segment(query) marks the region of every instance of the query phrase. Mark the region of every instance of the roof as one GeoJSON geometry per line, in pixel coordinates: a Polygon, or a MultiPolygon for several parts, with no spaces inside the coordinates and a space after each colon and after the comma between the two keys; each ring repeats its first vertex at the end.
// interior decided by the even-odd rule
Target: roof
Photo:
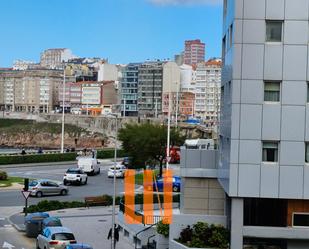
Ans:
{"type": "Polygon", "coordinates": [[[56,226],[54,227],[47,227],[43,230],[47,229],[51,231],[50,232],[53,234],[58,233],[72,233],[72,232],[69,228],[65,227],[56,226]]]}

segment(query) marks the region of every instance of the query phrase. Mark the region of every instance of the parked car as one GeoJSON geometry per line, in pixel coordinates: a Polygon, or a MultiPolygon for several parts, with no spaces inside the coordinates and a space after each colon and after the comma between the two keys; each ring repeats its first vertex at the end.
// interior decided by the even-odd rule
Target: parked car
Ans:
{"type": "MultiPolygon", "coordinates": [[[[163,192],[164,185],[164,181],[163,178],[159,178],[155,181],[157,182],[153,182],[152,187],[154,191],[158,190],[158,192],[163,192]]],[[[181,186],[181,178],[178,176],[173,176],[173,184],[172,188],[173,192],[180,192],[181,186]]],[[[151,187],[151,184],[150,186],[147,186],[147,187],[150,191],[151,187]]]]}
{"type": "Polygon", "coordinates": [[[88,157],[79,157],[78,160],[78,168],[79,168],[85,172],[88,175],[100,174],[100,164],[97,160],[96,158],[88,157]]]}
{"type": "Polygon", "coordinates": [[[87,184],[88,176],[84,171],[79,168],[69,168],[64,175],[63,180],[63,184],[66,185],[69,183],[75,183],[80,185],[83,184],[87,184]]]}
{"type": "Polygon", "coordinates": [[[64,248],[67,249],[93,249],[93,247],[87,244],[81,244],[80,243],[76,244],[68,245],[64,248]]]}
{"type": "Polygon", "coordinates": [[[117,164],[116,166],[116,170],[115,171],[114,166],[111,166],[108,171],[108,175],[109,179],[110,177],[114,177],[114,173],[115,174],[117,178],[123,178],[125,174],[126,168],[125,166],[121,164],[117,164]]]}
{"type": "Polygon", "coordinates": [[[36,243],[36,248],[39,249],[65,249],[67,245],[74,244],[76,244],[76,241],[74,235],[71,231],[71,230],[65,227],[46,227],[42,232],[42,233],[38,235],[36,243]]]}
{"type": "Polygon", "coordinates": [[[41,179],[42,180],[34,180],[29,183],[29,187],[30,195],[32,196],[41,197],[44,195],[67,195],[68,193],[68,189],[67,187],[54,181],[41,179]]]}

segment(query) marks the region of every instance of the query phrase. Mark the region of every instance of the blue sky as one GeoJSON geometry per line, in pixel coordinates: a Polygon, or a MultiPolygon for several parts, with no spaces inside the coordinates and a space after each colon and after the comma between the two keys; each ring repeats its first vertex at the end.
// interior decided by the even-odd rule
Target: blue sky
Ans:
{"type": "Polygon", "coordinates": [[[120,63],[137,62],[156,58],[160,59],[173,58],[174,54],[178,53],[183,50],[184,40],[200,38],[206,45],[206,57],[221,56],[221,38],[222,8],[220,0],[0,0],[0,6],[1,12],[0,67],[12,66],[13,60],[20,59],[38,61],[40,52],[48,48],[66,47],[71,49],[75,55],[82,57],[99,57],[108,58],[111,63],[120,63]]]}

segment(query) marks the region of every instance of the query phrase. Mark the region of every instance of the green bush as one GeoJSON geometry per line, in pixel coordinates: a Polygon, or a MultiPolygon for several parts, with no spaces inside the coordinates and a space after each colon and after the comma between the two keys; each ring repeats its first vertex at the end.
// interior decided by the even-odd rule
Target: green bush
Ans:
{"type": "MultiPolygon", "coordinates": [[[[135,197],[135,204],[143,204],[143,194],[136,194],[135,197]]],[[[173,203],[179,203],[180,201],[180,194],[177,194],[173,195],[173,203]]],[[[153,196],[153,203],[159,203],[158,199],[158,195],[155,193],[153,196]]],[[[159,194],[160,203],[163,203],[164,199],[164,197],[163,193],[161,194],[159,194]]],[[[124,203],[124,201],[125,197],[121,197],[122,202],[124,203]]]]}
{"type": "Polygon", "coordinates": [[[74,201],[70,202],[62,202],[54,200],[50,201],[46,200],[42,200],[44,201],[40,201],[37,205],[32,205],[27,208],[27,213],[40,212],[44,212],[49,211],[62,209],[71,208],[85,207],[85,203],[83,202],[74,201]]]}
{"type": "Polygon", "coordinates": [[[206,222],[198,222],[193,225],[193,229],[188,226],[187,228],[183,229],[181,233],[180,232],[180,237],[178,241],[190,247],[201,248],[205,248],[205,247],[225,249],[229,247],[229,230],[220,225],[215,225],[213,224],[209,226],[206,222]]]}
{"type": "Polygon", "coordinates": [[[0,180],[7,180],[8,176],[6,172],[4,171],[0,171],[0,180]]]}
{"type": "Polygon", "coordinates": [[[165,224],[161,221],[157,223],[156,227],[157,233],[158,233],[166,237],[169,237],[169,224],[165,224]]]}
{"type": "Polygon", "coordinates": [[[77,154],[75,153],[56,153],[54,154],[46,154],[20,155],[0,156],[0,165],[15,164],[33,163],[50,162],[71,161],[72,161],[76,160],[77,154]]]}
{"type": "MultiPolygon", "coordinates": [[[[106,149],[104,150],[98,150],[97,153],[97,158],[100,159],[114,158],[114,149],[106,149]]],[[[124,150],[120,149],[118,149],[117,152],[117,157],[123,157],[127,156],[124,150]]]]}

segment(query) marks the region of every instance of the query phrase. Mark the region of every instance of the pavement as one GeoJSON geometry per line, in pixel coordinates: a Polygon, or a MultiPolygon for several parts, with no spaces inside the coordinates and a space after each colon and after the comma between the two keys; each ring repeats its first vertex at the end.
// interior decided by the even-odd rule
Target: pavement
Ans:
{"type": "MultiPolygon", "coordinates": [[[[85,243],[92,245],[94,249],[99,249],[110,248],[111,241],[107,239],[108,232],[112,225],[112,207],[92,207],[88,208],[80,208],[60,210],[48,212],[51,216],[55,216],[59,218],[64,226],[72,230],[78,242],[85,243]]],[[[8,220],[10,224],[16,228],[19,234],[24,234],[25,229],[24,222],[24,215],[21,213],[16,213],[11,215],[8,220]]],[[[133,245],[128,244],[127,240],[122,237],[122,233],[120,233],[120,237],[116,247],[118,249],[133,249],[133,245]]],[[[35,239],[31,239],[33,243],[33,248],[35,243],[35,239]]],[[[117,212],[116,214],[116,224],[117,222],[117,212]]],[[[116,207],[116,212],[118,211],[118,207],[116,207]]],[[[31,248],[26,248],[23,249],[33,249],[31,248]]]]}

